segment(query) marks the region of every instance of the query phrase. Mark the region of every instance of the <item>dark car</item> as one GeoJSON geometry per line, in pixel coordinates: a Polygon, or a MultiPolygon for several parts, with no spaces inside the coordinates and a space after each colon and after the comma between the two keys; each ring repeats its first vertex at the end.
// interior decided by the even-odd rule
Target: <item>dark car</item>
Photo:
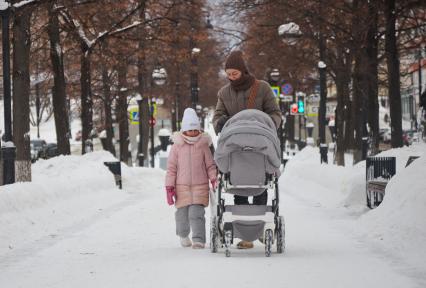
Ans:
{"type": "Polygon", "coordinates": [[[45,154],[46,146],[47,144],[45,140],[41,139],[35,139],[30,141],[30,147],[31,157],[31,161],[34,162],[44,155],[45,154]]]}
{"type": "Polygon", "coordinates": [[[57,145],[56,143],[48,143],[46,146],[46,148],[42,157],[42,158],[47,159],[58,156],[59,155],[57,145]]]}

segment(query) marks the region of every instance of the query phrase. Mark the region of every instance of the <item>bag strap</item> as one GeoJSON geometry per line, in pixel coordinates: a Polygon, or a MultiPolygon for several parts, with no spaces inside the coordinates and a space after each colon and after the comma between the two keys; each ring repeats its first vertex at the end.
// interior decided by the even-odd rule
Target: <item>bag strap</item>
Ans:
{"type": "Polygon", "coordinates": [[[255,99],[257,95],[257,93],[259,82],[256,78],[251,88],[250,93],[248,100],[247,109],[253,109],[255,106],[255,99]]]}

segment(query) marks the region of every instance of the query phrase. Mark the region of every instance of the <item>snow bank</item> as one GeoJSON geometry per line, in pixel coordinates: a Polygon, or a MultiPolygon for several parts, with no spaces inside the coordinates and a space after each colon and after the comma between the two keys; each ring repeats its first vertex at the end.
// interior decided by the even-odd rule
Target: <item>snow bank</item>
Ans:
{"type": "Polygon", "coordinates": [[[318,148],[307,147],[300,152],[288,163],[280,182],[284,193],[288,193],[300,199],[317,207],[338,208],[344,207],[349,208],[348,213],[362,216],[358,218],[353,218],[353,224],[357,235],[363,238],[378,242],[378,246],[405,260],[415,267],[425,267],[426,261],[426,143],[416,143],[411,146],[388,150],[377,155],[383,157],[392,156],[396,157],[396,175],[391,179],[386,188],[386,195],[384,200],[378,208],[371,210],[366,208],[365,191],[365,160],[352,167],[341,167],[331,164],[320,164],[318,148]],[[405,167],[409,156],[421,156],[409,165],[405,167]]]}
{"type": "Polygon", "coordinates": [[[398,173],[404,169],[408,159],[411,156],[419,156],[426,155],[426,144],[422,143],[414,143],[410,146],[406,146],[399,148],[394,148],[383,152],[377,155],[377,157],[392,157],[390,156],[396,157],[396,173],[398,173]]]}
{"type": "MultiPolygon", "coordinates": [[[[397,168],[397,173],[389,182],[386,188],[386,195],[381,205],[360,218],[359,223],[359,229],[365,236],[375,240],[381,242],[398,255],[412,260],[414,265],[418,267],[425,267],[426,263],[426,181],[425,173],[426,171],[426,155],[417,159],[406,168],[397,168]]],[[[394,149],[387,154],[395,154],[406,155],[401,149],[394,149]]]]}
{"type": "Polygon", "coordinates": [[[17,183],[0,187],[0,224],[2,235],[0,239],[0,254],[47,235],[56,235],[59,229],[72,225],[121,200],[126,193],[115,186],[113,175],[103,163],[105,161],[117,161],[109,152],[94,152],[81,156],[61,156],[46,160],[41,160],[35,163],[32,170],[33,182],[17,183]]]}
{"type": "MultiPolygon", "coordinates": [[[[346,168],[351,170],[349,177],[346,180],[347,184],[344,188],[344,193],[346,197],[343,202],[345,206],[352,206],[352,208],[357,207],[361,209],[366,206],[365,185],[365,168],[366,162],[362,161],[355,165],[354,169],[346,168]]],[[[426,155],[426,145],[423,143],[415,143],[408,147],[396,148],[388,150],[376,155],[378,157],[396,157],[396,175],[405,170],[405,166],[410,156],[419,156],[426,155]]]]}
{"type": "Polygon", "coordinates": [[[319,149],[307,146],[287,163],[283,176],[280,178],[284,191],[311,201],[316,201],[319,205],[333,208],[346,206],[363,207],[365,202],[364,198],[365,180],[365,166],[360,165],[345,167],[329,164],[320,164],[320,158],[319,149]]]}
{"type": "MultiPolygon", "coordinates": [[[[356,165],[343,167],[332,164],[320,164],[318,148],[308,147],[305,148],[288,162],[283,175],[281,179],[284,191],[312,201],[316,201],[323,206],[336,208],[337,207],[348,207],[353,210],[364,211],[366,206],[365,191],[365,161],[360,162],[356,165]]],[[[396,157],[396,175],[406,170],[405,166],[409,157],[426,155],[426,145],[423,143],[415,143],[411,146],[388,150],[377,155],[379,157],[387,157],[391,156],[396,157]]],[[[423,169],[423,173],[426,172],[426,165],[423,169]]]]}

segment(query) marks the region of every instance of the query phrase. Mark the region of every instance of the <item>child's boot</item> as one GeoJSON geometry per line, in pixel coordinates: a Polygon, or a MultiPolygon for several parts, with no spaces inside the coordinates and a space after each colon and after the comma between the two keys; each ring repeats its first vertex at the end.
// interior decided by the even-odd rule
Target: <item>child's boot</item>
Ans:
{"type": "Polygon", "coordinates": [[[192,244],[191,239],[190,241],[189,237],[180,237],[180,242],[182,247],[190,247],[192,244]]]}

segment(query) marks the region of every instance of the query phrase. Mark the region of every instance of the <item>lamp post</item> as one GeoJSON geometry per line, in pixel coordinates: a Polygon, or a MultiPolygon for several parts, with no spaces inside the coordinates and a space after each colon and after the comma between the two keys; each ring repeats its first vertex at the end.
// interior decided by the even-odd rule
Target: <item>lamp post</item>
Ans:
{"type": "Polygon", "coordinates": [[[10,9],[8,1],[0,2],[0,11],[2,19],[2,43],[3,65],[4,112],[4,123],[5,129],[4,142],[1,148],[3,163],[3,184],[11,184],[15,182],[15,154],[16,148],[13,142],[12,130],[11,103],[11,90],[10,67],[10,44],[9,31],[10,9]]]}
{"type": "MultiPolygon", "coordinates": [[[[323,36],[321,25],[320,25],[318,41],[319,55],[319,59],[318,66],[320,82],[320,102],[318,122],[319,122],[319,129],[320,149],[321,163],[323,162],[328,163],[327,154],[328,148],[325,139],[326,97],[327,99],[326,78],[326,65],[324,61],[325,57],[325,40],[323,36]]],[[[302,37],[303,34],[300,30],[299,26],[295,22],[291,22],[286,24],[281,25],[278,29],[278,34],[282,37],[283,41],[289,45],[293,45],[297,43],[298,39],[302,37]]],[[[321,8],[321,0],[320,2],[320,10],[321,8]]]]}
{"type": "Polygon", "coordinates": [[[142,167],[144,166],[144,162],[143,143],[143,132],[142,113],[142,106],[143,100],[142,96],[138,93],[136,96],[136,100],[138,105],[139,121],[138,124],[139,132],[138,151],[138,156],[139,166],[142,167]]]}
{"type": "MultiPolygon", "coordinates": [[[[150,157],[151,163],[151,167],[154,168],[155,164],[154,158],[155,154],[154,139],[154,130],[155,122],[154,107],[156,103],[155,99],[151,92],[150,107],[150,129],[151,153],[150,157]]],[[[152,75],[152,79],[155,85],[161,86],[165,84],[167,79],[167,74],[166,69],[160,66],[158,64],[157,67],[153,69],[152,75]]]]}
{"type": "MultiPolygon", "coordinates": [[[[328,148],[326,142],[325,132],[326,112],[326,99],[327,95],[326,84],[326,65],[321,59],[323,59],[325,51],[323,45],[320,44],[320,60],[318,63],[318,67],[320,76],[320,96],[319,115],[318,119],[319,125],[318,124],[319,130],[320,147],[321,163],[328,163],[328,158],[327,154],[328,152],[328,148]]],[[[320,32],[320,43],[324,42],[323,41],[322,37],[320,32]]]]}
{"type": "MultiPolygon", "coordinates": [[[[281,163],[283,163],[284,149],[285,145],[284,136],[284,127],[285,119],[286,118],[282,117],[280,125],[278,132],[280,139],[281,159],[281,163]]],[[[270,71],[269,76],[269,82],[271,86],[276,86],[278,85],[281,78],[281,75],[279,69],[275,68],[274,68],[270,71]]],[[[283,96],[280,92],[277,96],[279,101],[279,107],[282,114],[283,115],[285,114],[284,101],[283,96]]]]}
{"type": "Polygon", "coordinates": [[[191,38],[191,98],[192,108],[195,109],[198,101],[198,94],[199,90],[198,83],[198,61],[197,59],[199,54],[201,50],[200,48],[194,47],[195,45],[193,40],[191,38]]]}

